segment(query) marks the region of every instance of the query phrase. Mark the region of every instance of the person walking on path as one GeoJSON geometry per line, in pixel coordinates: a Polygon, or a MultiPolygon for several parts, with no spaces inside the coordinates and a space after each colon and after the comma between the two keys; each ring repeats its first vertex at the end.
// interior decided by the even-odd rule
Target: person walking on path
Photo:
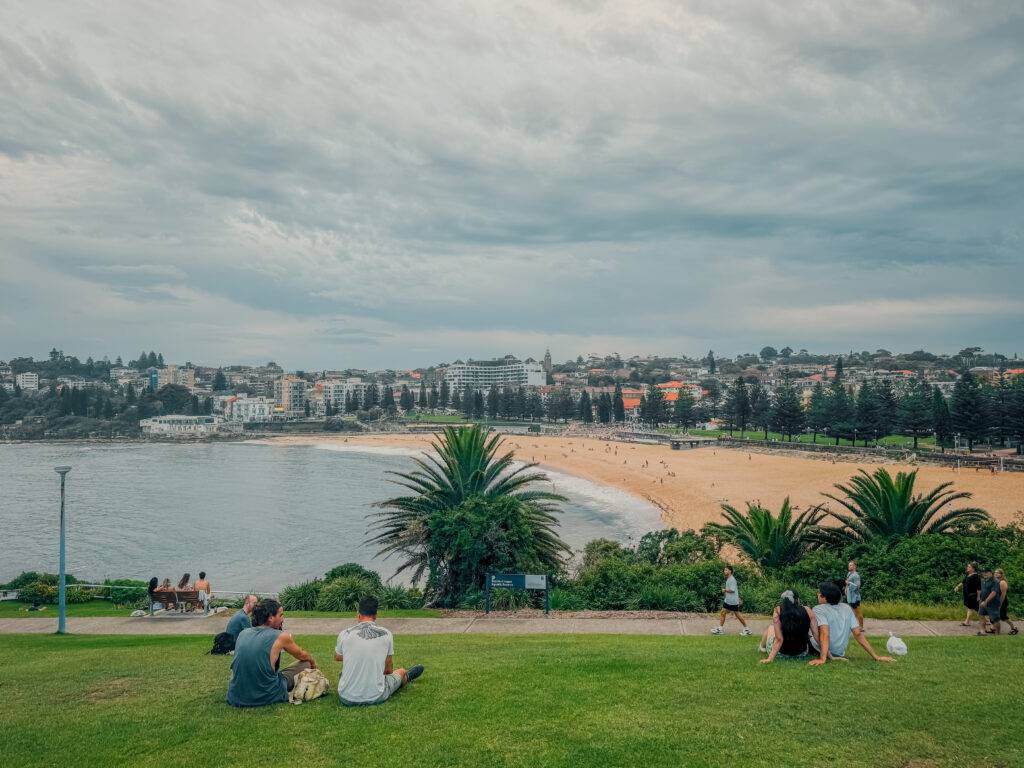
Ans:
{"type": "Polygon", "coordinates": [[[712,630],[712,634],[721,635],[726,618],[729,613],[733,614],[743,627],[740,635],[749,636],[751,632],[740,612],[742,602],[732,567],[727,565],[724,569],[725,583],[722,589],[723,595],[723,605],[720,612],[719,625],[712,630]]]}
{"type": "Polygon", "coordinates": [[[294,687],[297,674],[308,669],[316,669],[316,663],[312,656],[295,642],[291,634],[283,631],[284,610],[276,600],[266,599],[259,602],[253,609],[252,626],[239,634],[231,667],[232,674],[227,691],[227,703],[239,707],[255,707],[288,702],[288,692],[294,687]],[[283,670],[279,670],[281,652],[286,652],[299,661],[283,670]]]}
{"type": "Polygon", "coordinates": [[[848,574],[846,578],[845,588],[847,601],[856,616],[860,629],[864,630],[864,619],[861,607],[861,577],[857,569],[856,561],[851,560],[848,564],[848,574]]]}
{"type": "Polygon", "coordinates": [[[966,611],[965,619],[960,626],[971,627],[971,611],[978,615],[981,584],[981,578],[978,572],[979,565],[975,562],[970,562],[966,567],[966,574],[961,582],[953,590],[962,592],[962,598],[966,611]]]}
{"type": "Polygon", "coordinates": [[[1009,635],[1014,635],[1018,634],[1018,629],[1013,622],[1009,620],[1008,607],[1008,583],[1005,577],[1005,571],[1001,568],[997,568],[994,573],[995,578],[999,586],[1000,606],[1000,623],[1005,622],[1010,628],[1009,635]]]}
{"type": "Polygon", "coordinates": [[[978,635],[989,634],[1000,634],[1000,603],[999,582],[995,579],[991,568],[986,567],[983,572],[983,581],[980,596],[979,608],[980,628],[978,635]],[[991,630],[987,629],[988,624],[992,626],[991,630]]]}

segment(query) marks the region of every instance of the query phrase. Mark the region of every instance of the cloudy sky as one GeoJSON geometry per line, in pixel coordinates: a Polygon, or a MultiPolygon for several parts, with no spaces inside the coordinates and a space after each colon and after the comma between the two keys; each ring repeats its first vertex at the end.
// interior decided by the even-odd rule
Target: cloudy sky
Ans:
{"type": "Polygon", "coordinates": [[[470,356],[553,354],[558,359],[587,352],[729,354],[771,345],[826,350],[889,348],[951,350],[970,345],[1024,355],[1024,8],[1019,2],[596,2],[332,2],[316,10],[286,11],[288,4],[91,3],[5,3],[0,9],[0,359],[61,348],[85,357],[161,350],[169,360],[207,363],[275,360],[289,368],[413,366],[470,356]]]}

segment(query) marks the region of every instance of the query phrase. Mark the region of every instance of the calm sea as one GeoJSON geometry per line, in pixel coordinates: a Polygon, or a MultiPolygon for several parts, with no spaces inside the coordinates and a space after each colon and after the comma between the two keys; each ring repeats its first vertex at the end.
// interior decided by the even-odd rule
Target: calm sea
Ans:
{"type": "MultiPolygon", "coordinates": [[[[71,464],[67,489],[68,571],[81,578],[126,577],[144,579],[154,576],[176,579],[184,572],[206,571],[216,590],[271,590],[318,575],[342,562],[357,562],[390,576],[397,563],[376,560],[374,551],[364,544],[373,503],[402,491],[387,481],[387,471],[407,471],[413,464],[407,452],[388,449],[357,449],[344,446],[291,446],[244,443],[214,444],[0,444],[0,583],[25,570],[57,571],[58,547],[59,479],[52,467],[71,464]]],[[[561,536],[575,548],[598,536],[627,541],[661,525],[656,508],[621,492],[558,473],[549,473],[555,490],[569,497],[561,519],[561,536]]]]}

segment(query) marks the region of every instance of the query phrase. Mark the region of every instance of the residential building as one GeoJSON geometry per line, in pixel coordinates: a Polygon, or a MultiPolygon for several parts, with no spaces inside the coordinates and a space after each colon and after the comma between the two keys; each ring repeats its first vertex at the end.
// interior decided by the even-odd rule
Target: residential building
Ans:
{"type": "Polygon", "coordinates": [[[143,434],[157,436],[184,437],[205,436],[221,433],[238,433],[241,429],[241,424],[235,423],[228,423],[220,416],[205,415],[195,416],[174,414],[161,416],[140,420],[140,424],[143,434]]]}
{"type": "Polygon", "coordinates": [[[442,376],[452,391],[461,391],[467,388],[474,390],[488,390],[493,387],[545,386],[546,376],[543,366],[535,362],[530,363],[521,361],[512,356],[507,356],[501,359],[489,361],[471,361],[464,363],[459,361],[440,370],[442,376]]]}
{"type": "Polygon", "coordinates": [[[305,415],[306,393],[306,382],[303,378],[293,375],[284,375],[274,381],[274,400],[276,409],[288,417],[300,417],[305,415]]]}
{"type": "Polygon", "coordinates": [[[337,413],[343,412],[345,405],[346,399],[352,397],[359,406],[364,400],[366,391],[370,384],[357,377],[351,377],[346,379],[325,379],[316,383],[315,389],[322,392],[324,405],[329,402],[333,411],[337,413]]]}
{"type": "Polygon", "coordinates": [[[246,395],[233,395],[223,399],[223,412],[225,419],[229,421],[246,423],[261,422],[267,422],[271,420],[274,406],[273,402],[264,396],[250,397],[246,395]]]}
{"type": "Polygon", "coordinates": [[[174,365],[168,365],[163,368],[157,370],[157,374],[156,389],[166,385],[172,384],[186,387],[191,391],[195,386],[195,368],[181,367],[174,365]]]}
{"type": "Polygon", "coordinates": [[[19,373],[15,378],[15,382],[20,389],[24,392],[34,391],[38,391],[39,387],[39,377],[37,373],[31,372],[19,373]]]}

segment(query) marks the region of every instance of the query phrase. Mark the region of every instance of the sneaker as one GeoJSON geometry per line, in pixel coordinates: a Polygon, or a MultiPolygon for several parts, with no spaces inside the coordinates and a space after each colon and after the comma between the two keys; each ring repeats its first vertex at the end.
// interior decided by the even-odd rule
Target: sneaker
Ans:
{"type": "Polygon", "coordinates": [[[417,665],[407,670],[407,679],[410,683],[422,675],[425,670],[424,665],[417,665]]]}
{"type": "Polygon", "coordinates": [[[716,635],[722,635],[724,630],[720,627],[716,627],[711,630],[711,634],[716,635]]]}
{"type": "Polygon", "coordinates": [[[744,628],[741,633],[742,636],[750,636],[752,633],[750,629],[748,628],[744,628]]]}

